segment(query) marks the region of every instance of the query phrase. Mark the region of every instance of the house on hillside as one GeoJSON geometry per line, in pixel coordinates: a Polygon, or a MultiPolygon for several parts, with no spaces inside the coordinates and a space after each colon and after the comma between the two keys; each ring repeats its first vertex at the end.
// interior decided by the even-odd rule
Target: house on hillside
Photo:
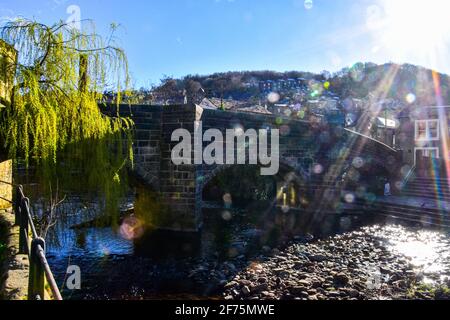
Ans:
{"type": "Polygon", "coordinates": [[[414,107],[406,109],[400,113],[398,118],[400,123],[397,133],[397,149],[401,149],[403,156],[403,161],[413,166],[417,166],[418,162],[423,158],[438,159],[446,160],[450,159],[449,146],[450,134],[449,130],[450,106],[430,106],[426,107],[414,107]]]}
{"type": "Polygon", "coordinates": [[[282,92],[291,91],[297,89],[306,88],[308,81],[303,78],[298,78],[296,79],[291,78],[287,79],[269,80],[259,82],[259,89],[261,93],[267,93],[275,91],[276,92],[282,92]]]}
{"type": "Polygon", "coordinates": [[[259,86],[260,91],[264,93],[270,92],[274,90],[274,81],[270,80],[266,80],[268,81],[260,81],[259,86]]]}
{"type": "Polygon", "coordinates": [[[295,89],[297,87],[297,83],[295,79],[290,78],[288,79],[287,80],[287,88],[290,89],[295,89]]]}
{"type": "Polygon", "coordinates": [[[394,148],[396,145],[396,136],[397,122],[392,119],[381,117],[377,117],[372,120],[370,131],[373,138],[389,146],[394,148]]]}

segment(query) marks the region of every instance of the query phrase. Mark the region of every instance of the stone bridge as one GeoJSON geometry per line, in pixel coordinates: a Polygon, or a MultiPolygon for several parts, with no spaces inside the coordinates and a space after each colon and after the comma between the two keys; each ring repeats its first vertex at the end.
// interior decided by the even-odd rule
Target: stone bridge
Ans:
{"type": "MultiPolygon", "coordinates": [[[[266,115],[204,109],[195,105],[153,106],[133,105],[122,105],[119,110],[121,116],[132,118],[135,123],[134,141],[135,163],[134,172],[141,181],[159,194],[164,207],[157,218],[153,218],[152,224],[159,228],[181,231],[197,231],[202,225],[202,192],[204,187],[220,172],[230,167],[229,165],[175,165],[171,158],[172,149],[180,142],[171,142],[172,132],[181,128],[188,130],[194,138],[195,121],[202,121],[202,132],[212,128],[219,129],[225,135],[226,130],[240,127],[245,130],[275,128],[280,130],[280,168],[277,178],[281,188],[291,185],[298,190],[313,190],[310,209],[321,210],[326,206],[326,199],[334,199],[339,196],[339,190],[351,187],[363,175],[368,176],[375,174],[380,176],[393,177],[397,173],[398,154],[391,148],[367,137],[344,129],[338,126],[330,126],[318,123],[266,115]],[[356,175],[358,179],[347,179],[356,175]]],[[[111,106],[104,109],[104,114],[115,114],[115,107],[111,106]]],[[[299,199],[290,199],[289,203],[294,206],[301,206],[299,199]]]]}

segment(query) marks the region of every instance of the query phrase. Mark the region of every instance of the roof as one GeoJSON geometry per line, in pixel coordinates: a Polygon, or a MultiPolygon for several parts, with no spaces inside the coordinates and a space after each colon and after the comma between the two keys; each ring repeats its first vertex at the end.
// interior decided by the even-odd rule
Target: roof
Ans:
{"type": "Polygon", "coordinates": [[[384,143],[373,138],[358,132],[347,128],[344,128],[345,131],[349,132],[358,136],[366,138],[379,144],[385,147],[391,151],[395,152],[399,152],[397,150],[384,143]]]}
{"type": "Polygon", "coordinates": [[[200,104],[198,105],[204,109],[208,109],[215,110],[219,108],[209,100],[210,99],[204,98],[200,104]]]}
{"type": "Polygon", "coordinates": [[[241,112],[251,113],[268,114],[273,114],[264,107],[259,105],[255,105],[257,106],[245,107],[236,109],[236,111],[241,112]]]}
{"type": "Polygon", "coordinates": [[[397,126],[396,121],[391,119],[387,119],[382,117],[377,117],[377,126],[382,127],[386,127],[390,129],[395,129],[397,126]]]}
{"type": "Polygon", "coordinates": [[[450,105],[446,105],[444,106],[411,106],[403,108],[403,110],[399,113],[398,117],[401,118],[407,118],[412,114],[416,114],[421,112],[425,112],[429,110],[438,109],[449,109],[450,107],[450,105]]]}
{"type": "Polygon", "coordinates": [[[211,98],[205,98],[199,105],[205,109],[219,109],[222,105],[225,110],[234,110],[240,107],[242,107],[243,103],[239,101],[227,99],[211,98]],[[204,104],[207,107],[203,107],[204,104]]]}

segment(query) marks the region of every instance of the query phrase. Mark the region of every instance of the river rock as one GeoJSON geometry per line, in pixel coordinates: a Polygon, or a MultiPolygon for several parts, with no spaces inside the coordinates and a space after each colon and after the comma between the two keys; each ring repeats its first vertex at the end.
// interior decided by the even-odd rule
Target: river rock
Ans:
{"type": "Polygon", "coordinates": [[[248,286],[244,286],[241,291],[242,291],[243,295],[248,296],[251,292],[248,286]]]}
{"type": "Polygon", "coordinates": [[[309,258],[311,261],[318,262],[322,262],[326,260],[327,260],[327,256],[326,256],[322,254],[315,254],[317,255],[313,255],[309,256],[309,258]]]}
{"type": "Polygon", "coordinates": [[[263,283],[261,284],[255,285],[251,287],[251,292],[254,293],[262,293],[260,292],[264,291],[268,290],[268,285],[267,283],[263,283]]]}
{"type": "Polygon", "coordinates": [[[297,296],[305,292],[307,292],[308,289],[306,287],[302,286],[297,286],[289,288],[289,292],[292,294],[297,296]]]}
{"type": "MultiPolygon", "coordinates": [[[[224,296],[231,296],[235,298],[288,299],[302,300],[313,299],[323,300],[328,299],[335,300],[346,299],[350,300],[359,299],[378,299],[380,295],[387,299],[406,299],[413,298],[409,291],[414,281],[421,279],[414,268],[410,265],[411,261],[399,254],[387,249],[385,243],[375,236],[378,227],[365,227],[356,232],[336,236],[312,243],[300,244],[296,243],[288,245],[286,249],[272,252],[272,248],[266,248],[266,255],[257,256],[258,262],[250,264],[248,268],[238,272],[235,280],[243,279],[247,281],[226,284],[224,296]],[[367,284],[371,266],[378,267],[381,273],[380,286],[374,290],[367,284]],[[260,271],[256,272],[256,264],[260,271]]],[[[426,292],[422,292],[422,296],[416,298],[426,299],[433,298],[426,292]]],[[[237,270],[245,268],[242,262],[237,270]]],[[[437,274],[425,277],[433,279],[437,274]]]]}
{"type": "Polygon", "coordinates": [[[239,285],[238,284],[236,281],[232,281],[228,283],[223,287],[226,289],[231,289],[239,285]]]}
{"type": "Polygon", "coordinates": [[[259,277],[257,280],[257,282],[263,284],[261,283],[266,283],[267,282],[267,278],[263,277],[259,277]]]}
{"type": "Polygon", "coordinates": [[[337,284],[342,285],[347,285],[349,282],[349,277],[344,273],[338,273],[334,276],[334,280],[337,284]]]}

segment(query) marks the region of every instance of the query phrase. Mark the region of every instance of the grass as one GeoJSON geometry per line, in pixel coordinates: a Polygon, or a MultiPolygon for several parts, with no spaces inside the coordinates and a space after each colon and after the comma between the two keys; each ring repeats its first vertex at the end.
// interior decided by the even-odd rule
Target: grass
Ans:
{"type": "Polygon", "coordinates": [[[408,298],[413,299],[423,299],[425,298],[439,300],[450,300],[450,288],[446,285],[434,286],[427,284],[416,284],[411,287],[408,292],[408,298]]]}

